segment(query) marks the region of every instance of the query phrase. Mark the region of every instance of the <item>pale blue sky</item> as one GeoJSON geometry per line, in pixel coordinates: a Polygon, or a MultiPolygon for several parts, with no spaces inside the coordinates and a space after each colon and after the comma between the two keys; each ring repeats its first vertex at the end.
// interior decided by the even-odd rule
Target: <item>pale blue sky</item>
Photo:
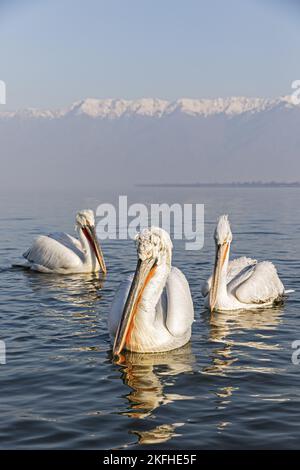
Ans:
{"type": "Polygon", "coordinates": [[[298,1],[281,0],[105,0],[0,0],[0,79],[7,83],[7,106],[0,105],[0,110],[21,108],[30,106],[55,108],[68,105],[74,101],[85,97],[118,98],[160,97],[172,100],[182,97],[209,97],[239,95],[271,97],[290,94],[292,81],[300,78],[300,6],[298,1]]]}

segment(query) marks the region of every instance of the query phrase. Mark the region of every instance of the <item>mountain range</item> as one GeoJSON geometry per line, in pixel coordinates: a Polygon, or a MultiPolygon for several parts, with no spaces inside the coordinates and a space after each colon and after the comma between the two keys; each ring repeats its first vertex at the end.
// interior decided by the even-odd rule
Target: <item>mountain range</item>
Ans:
{"type": "Polygon", "coordinates": [[[290,96],[276,99],[234,97],[211,99],[180,99],[173,102],[151,98],[135,100],[109,99],[86,99],[75,103],[68,108],[57,110],[46,110],[28,109],[14,112],[0,111],[0,161],[1,165],[0,182],[2,188],[35,186],[52,189],[88,184],[96,188],[100,186],[113,187],[146,183],[215,182],[249,181],[253,180],[286,182],[300,180],[300,107],[293,104],[290,96]]]}

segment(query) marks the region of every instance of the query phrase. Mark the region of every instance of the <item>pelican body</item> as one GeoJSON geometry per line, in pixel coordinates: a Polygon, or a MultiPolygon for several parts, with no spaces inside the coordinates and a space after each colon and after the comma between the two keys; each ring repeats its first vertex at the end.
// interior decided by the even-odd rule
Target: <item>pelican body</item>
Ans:
{"type": "Polygon", "coordinates": [[[216,254],[215,265],[213,274],[202,287],[202,293],[206,299],[206,305],[212,311],[224,311],[246,309],[254,310],[263,308],[270,307],[282,300],[287,292],[284,287],[279,277],[275,267],[270,261],[258,262],[254,259],[242,257],[229,262],[230,248],[232,240],[232,234],[229,221],[228,216],[222,215],[219,220],[215,232],[216,254]]]}
{"type": "Polygon", "coordinates": [[[172,251],[172,243],[167,232],[159,228],[144,229],[136,238],[138,259],[135,273],[122,283],[114,298],[108,321],[109,330],[114,342],[113,351],[115,355],[119,355],[123,349],[135,352],[147,353],[168,351],[184,346],[191,338],[191,328],[194,318],[194,310],[189,285],[183,273],[171,265],[172,251]]]}
{"type": "Polygon", "coordinates": [[[26,266],[33,270],[45,273],[73,274],[74,273],[88,273],[101,271],[106,274],[106,268],[102,252],[96,235],[94,214],[92,210],[83,210],[77,213],[76,220],[76,228],[79,240],[66,233],[54,233],[47,236],[42,235],[35,239],[31,247],[23,255],[27,261],[26,266]]]}

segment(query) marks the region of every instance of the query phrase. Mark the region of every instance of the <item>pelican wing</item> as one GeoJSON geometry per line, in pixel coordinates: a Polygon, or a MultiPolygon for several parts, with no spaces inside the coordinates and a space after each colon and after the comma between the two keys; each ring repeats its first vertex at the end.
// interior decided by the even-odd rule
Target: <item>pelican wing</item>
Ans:
{"type": "Polygon", "coordinates": [[[255,260],[255,263],[251,264],[252,263],[246,264],[243,268],[243,269],[236,271],[234,277],[229,278],[230,280],[227,284],[227,291],[231,293],[235,291],[239,285],[240,286],[243,283],[248,280],[253,273],[256,267],[257,263],[255,260]]]}
{"type": "Polygon", "coordinates": [[[52,238],[60,243],[66,247],[74,251],[79,250],[77,251],[82,252],[82,246],[80,240],[64,232],[54,232],[56,233],[49,234],[48,237],[52,238]]]}
{"type": "Polygon", "coordinates": [[[247,270],[247,268],[251,268],[257,265],[257,260],[250,258],[245,257],[242,257],[235,259],[230,262],[229,263],[227,275],[227,283],[229,283],[237,276],[243,271],[247,270]]]}
{"type": "Polygon", "coordinates": [[[81,263],[80,253],[81,255],[83,250],[80,250],[81,245],[79,241],[67,234],[61,233],[58,233],[47,236],[42,235],[35,239],[30,249],[27,250],[23,255],[31,265],[32,264],[45,270],[61,269],[74,267],[81,263]]]}
{"type": "Polygon", "coordinates": [[[177,268],[173,267],[170,273],[165,287],[167,299],[167,308],[166,325],[169,332],[176,337],[181,337],[190,329],[194,319],[194,310],[192,298],[188,282],[183,273],[177,268]]]}
{"type": "MultiPolygon", "coordinates": [[[[246,279],[244,278],[251,274],[252,268],[256,266],[257,260],[245,257],[241,257],[236,259],[229,262],[227,274],[227,284],[229,284],[235,279],[243,272],[243,280],[242,277],[240,283],[246,279]]],[[[203,297],[206,297],[209,293],[211,288],[212,280],[212,275],[210,278],[202,284],[201,291],[203,297]]]]}
{"type": "Polygon", "coordinates": [[[236,298],[242,303],[251,304],[251,303],[256,304],[273,302],[284,295],[284,287],[278,276],[275,266],[270,262],[261,262],[256,265],[251,276],[237,287],[235,291],[236,298]]]}

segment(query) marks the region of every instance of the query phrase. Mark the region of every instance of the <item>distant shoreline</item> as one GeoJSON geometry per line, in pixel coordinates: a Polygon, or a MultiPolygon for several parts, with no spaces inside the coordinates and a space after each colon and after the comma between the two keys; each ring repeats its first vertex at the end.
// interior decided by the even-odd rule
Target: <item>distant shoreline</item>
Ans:
{"type": "Polygon", "coordinates": [[[287,183],[281,182],[245,182],[241,183],[237,182],[231,183],[144,183],[136,184],[136,187],[148,187],[171,188],[191,188],[206,187],[210,187],[231,188],[300,188],[300,182],[287,183]]]}

